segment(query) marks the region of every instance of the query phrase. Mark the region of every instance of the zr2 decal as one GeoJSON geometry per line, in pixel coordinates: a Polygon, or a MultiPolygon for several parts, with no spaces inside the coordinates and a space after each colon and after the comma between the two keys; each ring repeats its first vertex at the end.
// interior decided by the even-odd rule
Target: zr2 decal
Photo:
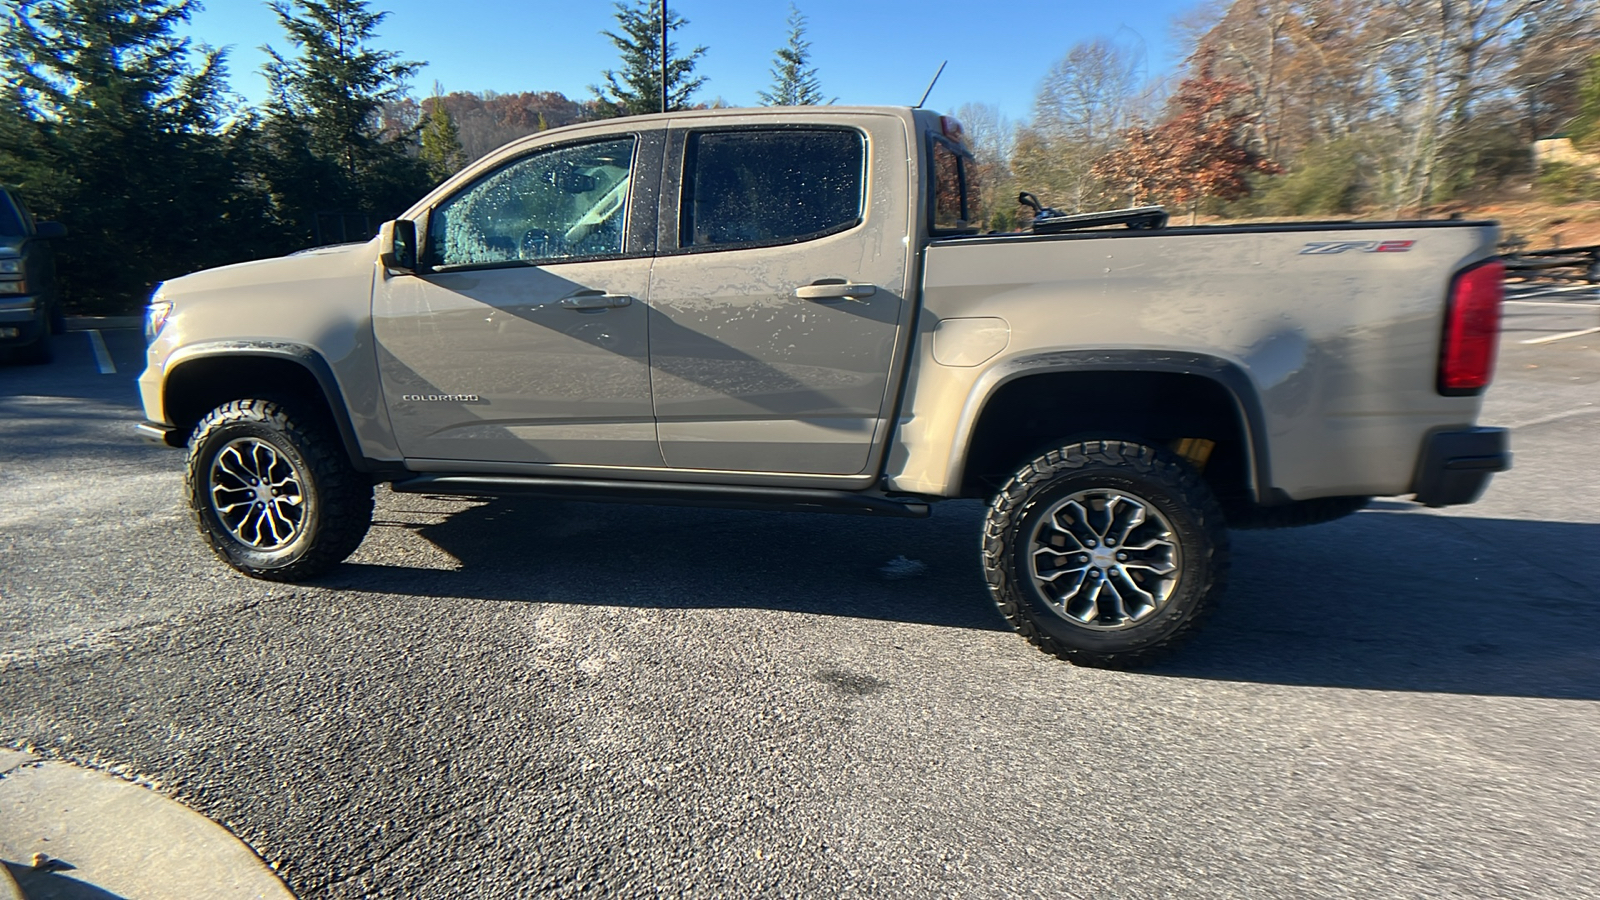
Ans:
{"type": "Polygon", "coordinates": [[[1336,254],[1349,251],[1372,253],[1409,252],[1416,242],[1412,240],[1388,240],[1386,241],[1355,241],[1313,242],[1306,244],[1305,248],[1299,251],[1299,255],[1313,255],[1336,254]]]}

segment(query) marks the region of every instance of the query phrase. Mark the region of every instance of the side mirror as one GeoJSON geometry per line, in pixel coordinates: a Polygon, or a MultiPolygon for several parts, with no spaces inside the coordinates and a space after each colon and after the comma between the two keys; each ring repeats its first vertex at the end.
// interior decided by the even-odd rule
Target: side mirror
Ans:
{"type": "Polygon", "coordinates": [[[385,223],[380,227],[379,234],[380,260],[386,268],[410,274],[415,274],[417,266],[416,224],[408,220],[394,220],[385,223]]]}
{"type": "Polygon", "coordinates": [[[42,239],[58,239],[67,237],[67,228],[59,222],[49,221],[37,221],[36,226],[36,236],[42,239]]]}

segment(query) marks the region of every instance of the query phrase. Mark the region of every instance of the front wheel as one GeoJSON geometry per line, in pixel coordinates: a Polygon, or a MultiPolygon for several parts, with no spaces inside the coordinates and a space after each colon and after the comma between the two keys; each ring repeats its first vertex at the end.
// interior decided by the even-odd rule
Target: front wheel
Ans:
{"type": "Polygon", "coordinates": [[[219,558],[246,575],[274,581],[298,581],[315,576],[344,560],[360,545],[370,525],[373,508],[373,483],[354,469],[332,430],[316,419],[298,415],[281,403],[258,399],[233,401],[210,412],[197,426],[190,441],[186,481],[188,497],[201,536],[219,558]]]}
{"type": "Polygon", "coordinates": [[[1208,488],[1185,462],[1168,451],[1131,442],[1093,441],[1071,444],[1049,452],[1024,465],[991,502],[986,516],[983,549],[984,571],[994,602],[1015,629],[1043,651],[1080,665],[1126,669],[1151,662],[1189,637],[1223,592],[1228,562],[1228,543],[1222,512],[1208,488]]]}

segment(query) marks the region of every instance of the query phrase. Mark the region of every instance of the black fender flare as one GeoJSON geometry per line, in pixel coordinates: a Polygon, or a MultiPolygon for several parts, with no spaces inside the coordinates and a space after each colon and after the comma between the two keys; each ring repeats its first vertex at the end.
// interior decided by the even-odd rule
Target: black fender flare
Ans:
{"type": "MultiPolygon", "coordinates": [[[[309,373],[321,389],[332,421],[349,458],[358,471],[371,473],[377,469],[374,463],[364,457],[341,389],[331,366],[320,352],[309,346],[292,342],[270,341],[229,340],[198,343],[184,347],[170,355],[164,366],[162,391],[164,408],[171,410],[167,405],[167,394],[174,375],[191,363],[206,360],[247,357],[281,360],[296,364],[309,373]]],[[[169,432],[166,443],[180,446],[187,436],[169,432]]]]}
{"type": "Polygon", "coordinates": [[[1273,488],[1265,413],[1256,385],[1241,366],[1228,360],[1203,354],[1160,350],[1123,349],[1119,350],[1059,350],[1022,355],[1002,361],[981,376],[973,390],[956,445],[958,449],[951,463],[951,475],[958,479],[967,462],[976,427],[984,409],[1001,387],[1020,378],[1044,374],[1089,372],[1156,372],[1201,377],[1218,384],[1231,398],[1245,432],[1249,486],[1257,502],[1265,506],[1288,502],[1290,498],[1273,488]]]}

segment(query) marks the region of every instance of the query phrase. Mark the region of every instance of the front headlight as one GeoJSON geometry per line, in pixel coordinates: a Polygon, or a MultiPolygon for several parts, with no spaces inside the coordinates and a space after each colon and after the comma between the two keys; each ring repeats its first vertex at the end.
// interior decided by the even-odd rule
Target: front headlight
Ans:
{"type": "Polygon", "coordinates": [[[21,295],[27,293],[26,282],[17,280],[15,281],[0,281],[0,295],[9,294],[21,295]]]}
{"type": "Polygon", "coordinates": [[[10,258],[8,259],[0,259],[0,274],[21,274],[23,270],[23,261],[20,259],[10,258]]]}
{"type": "Polygon", "coordinates": [[[163,298],[159,285],[147,307],[145,326],[145,333],[147,344],[152,343],[157,339],[172,309],[172,303],[163,298]]]}

